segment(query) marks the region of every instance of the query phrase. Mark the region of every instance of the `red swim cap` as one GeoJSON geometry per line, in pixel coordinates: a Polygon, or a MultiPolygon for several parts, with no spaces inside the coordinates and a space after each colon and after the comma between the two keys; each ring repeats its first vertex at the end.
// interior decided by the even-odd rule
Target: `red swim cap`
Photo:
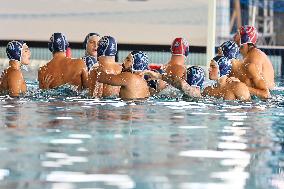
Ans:
{"type": "Polygon", "coordinates": [[[255,45],[257,41],[258,37],[258,33],[255,27],[247,25],[240,27],[239,32],[240,30],[240,37],[241,35],[240,44],[243,45],[241,44],[251,43],[255,45]]]}
{"type": "Polygon", "coordinates": [[[187,57],[189,53],[189,44],[185,39],[181,38],[176,38],[173,42],[171,48],[172,55],[185,55],[183,56],[187,57]]]}

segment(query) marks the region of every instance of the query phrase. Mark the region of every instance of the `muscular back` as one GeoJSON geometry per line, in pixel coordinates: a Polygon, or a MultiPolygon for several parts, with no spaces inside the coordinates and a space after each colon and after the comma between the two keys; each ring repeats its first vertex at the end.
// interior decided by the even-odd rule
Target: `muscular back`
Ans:
{"type": "MultiPolygon", "coordinates": [[[[90,88],[89,91],[89,95],[93,97],[104,97],[119,96],[120,86],[113,86],[105,84],[98,83],[97,79],[98,73],[97,68],[95,68],[91,70],[89,76],[89,84],[90,88]]],[[[99,66],[99,69],[104,72],[108,74],[113,74],[115,75],[120,74],[122,69],[120,65],[114,62],[112,63],[108,63],[103,65],[105,66],[99,66]]]]}
{"type": "Polygon", "coordinates": [[[268,89],[273,89],[275,85],[274,80],[274,70],[271,62],[265,53],[264,53],[260,50],[256,48],[253,48],[248,54],[243,61],[239,60],[233,60],[232,63],[233,67],[230,76],[238,78],[241,82],[245,83],[247,86],[251,87],[255,87],[252,76],[249,72],[249,68],[253,65],[256,67],[256,71],[259,72],[260,76],[262,77],[266,84],[268,89]]]}
{"type": "Polygon", "coordinates": [[[174,63],[169,62],[165,67],[164,69],[167,74],[173,76],[175,76],[179,78],[184,78],[184,77],[186,70],[185,66],[177,64],[172,64],[174,63]]]}
{"type": "Polygon", "coordinates": [[[1,77],[0,90],[2,92],[8,92],[10,96],[18,96],[22,93],[25,93],[27,89],[26,88],[26,84],[22,74],[20,70],[16,69],[12,68],[14,67],[9,67],[8,69],[4,70],[1,77]]]}
{"type": "Polygon", "coordinates": [[[263,78],[267,85],[268,89],[273,89],[275,85],[274,80],[274,70],[271,62],[266,54],[260,50],[256,48],[253,48],[245,60],[245,66],[247,66],[246,63],[252,64],[250,63],[256,64],[263,78]]]}
{"type": "Polygon", "coordinates": [[[38,76],[39,84],[41,89],[50,88],[55,88],[62,85],[67,84],[67,83],[73,85],[78,86],[78,89],[82,89],[87,87],[88,85],[87,79],[88,77],[87,69],[85,63],[80,59],[73,59],[60,56],[61,57],[55,57],[49,62],[45,65],[39,69],[38,76]],[[51,76],[49,81],[47,81],[48,76],[51,76]],[[48,84],[46,83],[49,82],[48,84]]]}
{"type": "Polygon", "coordinates": [[[150,97],[149,88],[146,81],[145,82],[144,78],[139,75],[133,74],[129,72],[124,72],[120,74],[122,78],[123,78],[127,81],[127,85],[123,86],[121,86],[120,93],[121,94],[119,94],[122,99],[142,99],[150,97]]]}
{"type": "Polygon", "coordinates": [[[213,87],[210,86],[205,88],[205,89],[202,94],[204,96],[209,95],[207,96],[212,96],[218,98],[222,98],[225,100],[241,100],[246,101],[250,100],[250,94],[248,88],[244,83],[240,82],[234,82],[230,83],[227,83],[221,86],[213,87]]]}

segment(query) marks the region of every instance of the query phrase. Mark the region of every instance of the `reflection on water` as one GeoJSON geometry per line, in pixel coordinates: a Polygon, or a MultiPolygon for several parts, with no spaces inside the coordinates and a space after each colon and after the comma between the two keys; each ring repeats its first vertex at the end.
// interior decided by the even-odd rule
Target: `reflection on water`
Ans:
{"type": "Polygon", "coordinates": [[[81,95],[69,96],[60,96],[56,91],[50,94],[36,89],[27,97],[18,99],[10,99],[4,96],[0,96],[0,122],[1,126],[0,137],[0,188],[65,188],[69,189],[82,188],[119,188],[123,189],[134,188],[238,188],[283,188],[284,146],[284,113],[283,109],[284,91],[278,91],[274,98],[266,102],[256,101],[248,103],[234,102],[224,102],[212,99],[193,101],[153,99],[140,103],[123,102],[118,99],[111,99],[101,100],[89,99],[81,95]]]}

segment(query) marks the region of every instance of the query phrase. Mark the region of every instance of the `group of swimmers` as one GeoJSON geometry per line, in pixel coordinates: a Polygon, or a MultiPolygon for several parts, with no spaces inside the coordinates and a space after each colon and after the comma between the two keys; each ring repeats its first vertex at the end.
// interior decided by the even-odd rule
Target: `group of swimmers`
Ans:
{"type": "MultiPolygon", "coordinates": [[[[65,84],[75,85],[78,90],[88,89],[90,97],[98,98],[111,97],[119,97],[124,100],[137,99],[144,99],[150,96],[158,93],[171,85],[189,96],[194,97],[211,96],[228,100],[241,100],[245,101],[250,100],[253,95],[265,99],[270,97],[270,90],[274,88],[274,72],[273,67],[267,55],[256,47],[256,43],[258,35],[257,30],[252,26],[245,25],[239,28],[235,35],[233,40],[224,42],[218,49],[218,54],[210,61],[209,75],[209,79],[216,81],[214,85],[203,88],[203,84],[205,79],[205,72],[201,67],[195,66],[186,67],[185,62],[189,52],[189,43],[183,38],[177,38],[172,42],[171,49],[171,58],[168,63],[156,69],[150,69],[149,64],[149,59],[146,53],[139,51],[131,51],[122,64],[115,62],[115,58],[117,51],[117,42],[112,36],[101,36],[96,33],[91,33],[87,35],[83,43],[85,50],[85,55],[80,59],[68,58],[66,54],[69,44],[64,34],[60,33],[53,33],[48,44],[49,49],[52,53],[53,57],[48,63],[38,69],[38,73],[39,89],[53,89],[65,84]],[[239,59],[239,52],[243,56],[239,59]]],[[[5,92],[14,97],[26,92],[26,85],[21,71],[21,67],[29,64],[31,54],[27,44],[22,41],[12,41],[8,43],[6,50],[9,60],[9,67],[3,71],[0,81],[0,91],[5,92]]]]}

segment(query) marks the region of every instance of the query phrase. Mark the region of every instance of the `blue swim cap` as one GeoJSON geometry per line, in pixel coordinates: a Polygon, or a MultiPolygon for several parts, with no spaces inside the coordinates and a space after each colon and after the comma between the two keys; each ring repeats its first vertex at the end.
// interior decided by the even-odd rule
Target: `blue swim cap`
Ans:
{"type": "Polygon", "coordinates": [[[50,42],[48,43],[48,47],[51,52],[66,52],[67,47],[68,49],[69,44],[66,37],[63,33],[53,33],[50,39],[50,42]]]}
{"type": "Polygon", "coordinates": [[[237,44],[233,41],[227,41],[223,43],[220,47],[223,53],[223,55],[229,59],[234,59],[232,58],[236,59],[239,55],[239,48],[237,44]]]}
{"type": "Polygon", "coordinates": [[[95,57],[88,55],[83,56],[82,58],[84,61],[87,67],[88,71],[92,68],[93,65],[97,64],[97,59],[95,57]]]}
{"type": "Polygon", "coordinates": [[[93,36],[98,36],[99,37],[101,36],[97,33],[89,33],[85,38],[83,44],[83,48],[86,49],[87,48],[87,44],[89,40],[89,38],[93,36]]]}
{"type": "Polygon", "coordinates": [[[21,61],[21,58],[23,46],[25,44],[24,42],[19,40],[20,41],[14,41],[16,40],[12,41],[7,44],[6,51],[7,55],[10,61],[11,60],[21,61]]]}
{"type": "Polygon", "coordinates": [[[140,51],[132,51],[131,54],[133,59],[132,70],[135,71],[140,71],[147,70],[148,68],[149,61],[148,57],[144,52],[140,51]]]}
{"type": "Polygon", "coordinates": [[[99,41],[99,43],[97,51],[98,57],[103,56],[115,56],[117,52],[117,43],[115,39],[113,37],[109,36],[106,36],[102,37],[99,41]]]}
{"type": "Polygon", "coordinates": [[[201,88],[202,88],[204,80],[205,80],[205,73],[203,69],[201,67],[197,66],[192,66],[187,69],[187,80],[186,80],[189,85],[193,86],[197,86],[201,88]]]}
{"type": "Polygon", "coordinates": [[[224,56],[217,56],[212,59],[218,64],[219,68],[219,73],[220,77],[224,76],[225,75],[229,75],[231,71],[232,67],[231,60],[224,56]]]}

